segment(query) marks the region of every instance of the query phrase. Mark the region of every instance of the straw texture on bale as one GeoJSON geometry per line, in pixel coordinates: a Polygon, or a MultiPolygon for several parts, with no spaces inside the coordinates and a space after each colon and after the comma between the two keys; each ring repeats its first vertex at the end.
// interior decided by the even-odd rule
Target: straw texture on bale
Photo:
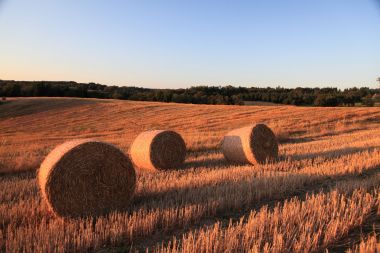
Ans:
{"type": "Polygon", "coordinates": [[[273,161],[277,159],[278,155],[278,143],[275,135],[270,128],[263,124],[256,124],[256,125],[240,128],[229,132],[224,138],[222,145],[222,149],[224,156],[227,160],[231,162],[240,163],[261,164],[267,161],[273,161]]]}
{"type": "Polygon", "coordinates": [[[181,165],[184,161],[186,154],[186,146],[184,141],[180,135],[174,131],[162,130],[154,130],[143,132],[137,136],[131,146],[130,151],[131,158],[136,167],[145,170],[152,171],[173,169],[181,165]]]}
{"type": "Polygon", "coordinates": [[[136,177],[134,168],[129,158],[115,146],[94,140],[85,139],[71,141],[61,144],[51,151],[42,163],[38,172],[38,179],[42,194],[52,212],[61,217],[68,217],[73,218],[78,217],[93,216],[105,214],[115,210],[122,210],[126,208],[133,196],[136,184],[136,177]]]}

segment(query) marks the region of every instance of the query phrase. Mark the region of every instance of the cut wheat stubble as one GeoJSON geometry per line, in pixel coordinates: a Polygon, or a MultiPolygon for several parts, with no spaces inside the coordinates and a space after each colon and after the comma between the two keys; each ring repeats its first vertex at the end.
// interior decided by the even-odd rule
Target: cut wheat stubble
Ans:
{"type": "Polygon", "coordinates": [[[38,178],[39,184],[43,197],[46,201],[50,210],[58,216],[71,218],[102,215],[112,211],[125,210],[128,206],[134,194],[136,183],[136,177],[134,167],[128,156],[127,156],[115,146],[95,140],[85,139],[66,142],[58,146],[50,152],[41,165],[38,171],[38,178]]]}
{"type": "Polygon", "coordinates": [[[130,151],[131,158],[135,166],[143,170],[152,171],[175,169],[182,165],[185,159],[186,153],[186,146],[182,136],[173,131],[165,130],[152,130],[150,131],[143,132],[137,136],[131,146],[130,151]]]}
{"type": "Polygon", "coordinates": [[[275,135],[269,127],[264,124],[258,124],[236,129],[231,131],[225,135],[222,144],[222,149],[224,157],[230,162],[239,163],[261,164],[268,162],[275,161],[278,157],[278,143],[275,135]]]}

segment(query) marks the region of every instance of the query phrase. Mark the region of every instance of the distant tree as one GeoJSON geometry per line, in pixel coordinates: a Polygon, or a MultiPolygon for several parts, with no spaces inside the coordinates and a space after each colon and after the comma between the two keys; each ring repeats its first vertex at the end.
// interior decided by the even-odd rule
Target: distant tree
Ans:
{"type": "Polygon", "coordinates": [[[244,102],[239,95],[234,95],[230,98],[232,98],[233,104],[238,105],[244,105],[244,102]]]}
{"type": "Polygon", "coordinates": [[[123,94],[119,93],[121,92],[115,91],[114,91],[112,95],[112,98],[115,99],[123,99],[123,94]]]}
{"type": "Polygon", "coordinates": [[[355,99],[352,95],[348,94],[346,94],[343,98],[343,104],[347,106],[354,106],[355,104],[355,99]]]}
{"type": "Polygon", "coordinates": [[[155,100],[158,101],[163,102],[164,100],[164,92],[161,90],[157,92],[155,92],[155,100]]]}
{"type": "Polygon", "coordinates": [[[380,85],[380,77],[378,77],[377,80],[378,83],[379,81],[379,87],[380,85]]]}
{"type": "Polygon", "coordinates": [[[215,103],[213,104],[225,104],[225,102],[223,96],[219,94],[218,93],[215,97],[215,101],[214,99],[215,103]]]}
{"type": "Polygon", "coordinates": [[[304,105],[312,105],[315,99],[316,98],[312,95],[307,94],[303,95],[302,100],[304,105]]]}
{"type": "Polygon", "coordinates": [[[339,102],[336,96],[328,94],[319,94],[315,100],[314,105],[318,106],[331,107],[337,106],[339,102]]]}
{"type": "Polygon", "coordinates": [[[373,100],[371,95],[368,95],[362,99],[362,103],[363,105],[371,107],[374,106],[375,103],[374,100],[373,100]]]}
{"type": "MultiPolygon", "coordinates": [[[[26,81],[0,80],[0,101],[2,96],[10,97],[15,96],[46,96],[69,97],[84,97],[125,99],[141,101],[153,101],[204,104],[242,104],[246,101],[260,101],[277,103],[282,104],[326,106],[352,106],[356,103],[365,101],[370,102],[367,98],[370,94],[374,99],[379,92],[379,89],[370,89],[367,87],[353,88],[342,90],[333,87],[321,88],[306,88],[298,87],[294,89],[277,87],[275,88],[268,87],[264,88],[253,87],[215,86],[196,86],[188,88],[174,89],[152,89],[129,86],[108,86],[91,82],[92,83],[78,83],[71,81],[26,81]]],[[[380,76],[376,81],[380,81],[380,76]]]]}
{"type": "Polygon", "coordinates": [[[317,106],[325,106],[326,95],[324,94],[319,94],[316,98],[314,102],[314,105],[317,106]]]}
{"type": "Polygon", "coordinates": [[[20,96],[21,94],[21,86],[18,84],[7,84],[2,87],[2,95],[5,96],[11,97],[20,96]]]}

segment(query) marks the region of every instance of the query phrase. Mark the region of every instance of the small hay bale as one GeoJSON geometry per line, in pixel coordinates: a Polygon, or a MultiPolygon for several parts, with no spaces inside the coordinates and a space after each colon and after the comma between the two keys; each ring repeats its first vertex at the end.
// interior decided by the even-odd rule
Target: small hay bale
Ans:
{"type": "Polygon", "coordinates": [[[228,133],[224,138],[222,145],[222,149],[224,156],[228,161],[238,163],[262,164],[268,161],[273,161],[277,159],[278,155],[278,143],[275,135],[270,128],[263,124],[257,124],[255,125],[246,127],[233,130],[228,133]]]}
{"type": "Polygon", "coordinates": [[[130,155],[132,160],[136,167],[149,171],[166,170],[175,168],[181,165],[184,161],[186,154],[186,146],[182,137],[177,133],[173,131],[160,130],[145,131],[138,135],[132,144],[130,150],[130,155]]]}
{"type": "Polygon", "coordinates": [[[50,210],[54,212],[57,216],[71,218],[102,215],[115,210],[122,210],[126,208],[133,196],[136,184],[136,177],[133,165],[129,158],[115,146],[95,140],[84,139],[66,142],[58,146],[50,152],[41,165],[38,174],[38,178],[39,184],[43,197],[46,201],[50,210]]]}

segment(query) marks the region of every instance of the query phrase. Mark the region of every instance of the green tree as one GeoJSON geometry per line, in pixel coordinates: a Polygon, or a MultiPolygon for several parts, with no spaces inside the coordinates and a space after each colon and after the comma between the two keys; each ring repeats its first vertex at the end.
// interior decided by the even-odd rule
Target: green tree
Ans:
{"type": "Polygon", "coordinates": [[[368,95],[362,99],[362,104],[366,106],[370,107],[374,106],[375,103],[374,100],[373,100],[371,95],[368,95]]]}

